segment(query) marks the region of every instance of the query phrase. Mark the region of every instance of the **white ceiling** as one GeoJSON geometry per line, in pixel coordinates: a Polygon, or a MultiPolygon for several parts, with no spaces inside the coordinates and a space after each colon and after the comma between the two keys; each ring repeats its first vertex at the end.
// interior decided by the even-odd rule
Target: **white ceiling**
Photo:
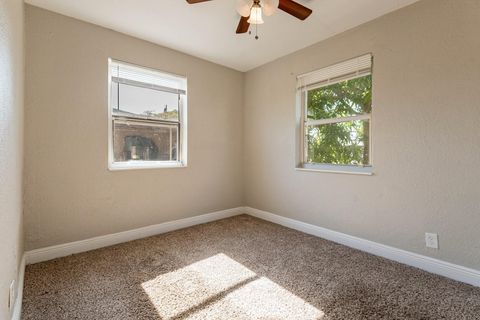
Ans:
{"type": "Polygon", "coordinates": [[[288,54],[410,4],[419,0],[296,0],[300,3],[312,9],[313,13],[307,20],[301,21],[279,10],[271,17],[264,17],[265,23],[258,28],[260,39],[256,40],[249,34],[236,35],[235,32],[239,17],[235,10],[237,0],[217,0],[191,5],[182,0],[26,0],[27,3],[108,28],[171,48],[223,65],[242,71],[246,71],[288,54]]]}

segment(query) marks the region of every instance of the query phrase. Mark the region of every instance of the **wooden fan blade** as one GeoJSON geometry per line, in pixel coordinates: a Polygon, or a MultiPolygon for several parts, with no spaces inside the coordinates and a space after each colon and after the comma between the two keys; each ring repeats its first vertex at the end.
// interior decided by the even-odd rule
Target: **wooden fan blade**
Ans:
{"type": "Polygon", "coordinates": [[[248,21],[249,17],[244,17],[242,16],[237,27],[236,33],[238,34],[245,33],[248,31],[250,24],[248,21]]]}
{"type": "Polygon", "coordinates": [[[190,4],[194,4],[204,2],[209,1],[211,0],[185,0],[190,4]]]}
{"type": "Polygon", "coordinates": [[[280,0],[278,8],[290,14],[301,20],[305,20],[312,12],[312,10],[294,1],[290,0],[280,0]]]}

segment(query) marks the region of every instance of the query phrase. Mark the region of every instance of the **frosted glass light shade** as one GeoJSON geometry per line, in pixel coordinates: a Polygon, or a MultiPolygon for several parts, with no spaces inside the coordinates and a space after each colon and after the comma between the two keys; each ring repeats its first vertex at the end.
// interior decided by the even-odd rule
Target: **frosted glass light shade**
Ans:
{"type": "Polygon", "coordinates": [[[261,6],[257,5],[253,5],[250,13],[250,17],[247,22],[251,24],[263,24],[264,22],[262,16],[262,10],[261,6]]]}

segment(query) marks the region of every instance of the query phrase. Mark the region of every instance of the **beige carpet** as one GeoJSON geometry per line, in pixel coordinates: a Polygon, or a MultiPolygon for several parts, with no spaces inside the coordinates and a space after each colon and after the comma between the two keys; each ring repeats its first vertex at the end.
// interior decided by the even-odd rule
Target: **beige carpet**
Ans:
{"type": "Polygon", "coordinates": [[[28,266],[26,270],[22,319],[286,319],[480,319],[480,289],[437,276],[248,216],[244,215],[111,247],[28,266]]]}

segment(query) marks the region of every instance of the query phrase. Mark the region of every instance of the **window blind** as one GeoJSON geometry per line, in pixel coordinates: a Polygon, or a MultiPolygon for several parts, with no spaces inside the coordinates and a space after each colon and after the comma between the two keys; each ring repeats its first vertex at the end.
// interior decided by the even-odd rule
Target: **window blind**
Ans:
{"type": "Polygon", "coordinates": [[[134,66],[119,62],[113,61],[110,64],[110,75],[113,82],[145,88],[179,94],[186,94],[187,83],[186,78],[152,70],[147,70],[143,68],[138,68],[134,66]]]}
{"type": "Polygon", "coordinates": [[[372,54],[368,54],[342,62],[311,72],[297,76],[297,89],[304,90],[314,87],[318,87],[339,82],[348,79],[371,74],[372,64],[372,54]]]}

